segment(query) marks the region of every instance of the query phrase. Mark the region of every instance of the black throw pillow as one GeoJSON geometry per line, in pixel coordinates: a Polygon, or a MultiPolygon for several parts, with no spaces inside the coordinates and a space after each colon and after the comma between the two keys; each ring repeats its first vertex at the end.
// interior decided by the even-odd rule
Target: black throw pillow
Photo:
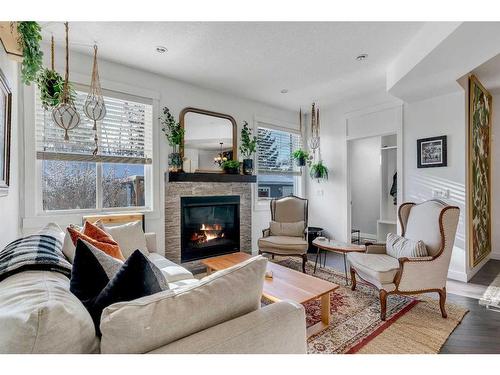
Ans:
{"type": "Polygon", "coordinates": [[[96,248],[90,250],[87,243],[81,241],[80,252],[78,248],[79,242],[75,252],[75,259],[73,265],[73,272],[70,289],[82,302],[89,312],[95,324],[96,334],[100,336],[100,320],[103,309],[112,304],[118,302],[128,301],[153,294],[168,289],[168,284],[161,271],[138,250],[134,251],[130,257],[123,263],[118,260],[119,268],[115,272],[115,267],[101,264],[101,260],[111,261],[107,258],[113,258],[96,248]],[[96,256],[94,249],[103,253],[96,256]]]}

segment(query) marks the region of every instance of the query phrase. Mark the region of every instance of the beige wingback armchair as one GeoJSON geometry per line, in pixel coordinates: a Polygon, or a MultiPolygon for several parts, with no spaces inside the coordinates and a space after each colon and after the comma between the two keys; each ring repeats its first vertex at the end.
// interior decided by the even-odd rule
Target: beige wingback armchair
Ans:
{"type": "Polygon", "coordinates": [[[401,227],[402,236],[417,241],[422,239],[430,256],[417,258],[401,258],[397,259],[387,255],[385,245],[368,245],[365,253],[348,253],[352,283],[352,290],[356,289],[356,275],[379,289],[380,303],[381,307],[380,316],[382,321],[386,319],[386,303],[388,294],[412,294],[434,292],[439,293],[441,311],[443,318],[448,317],[445,310],[446,292],[446,280],[459,217],[459,207],[449,206],[440,201],[431,200],[420,204],[410,203],[403,203],[399,209],[399,219],[401,227]]]}
{"type": "Polygon", "coordinates": [[[271,218],[270,227],[263,230],[263,237],[258,240],[259,254],[268,253],[273,255],[290,256],[298,256],[302,258],[302,269],[305,274],[305,266],[307,262],[307,251],[308,247],[307,236],[308,214],[308,200],[291,195],[286,197],[278,199],[274,199],[270,202],[271,218]]]}

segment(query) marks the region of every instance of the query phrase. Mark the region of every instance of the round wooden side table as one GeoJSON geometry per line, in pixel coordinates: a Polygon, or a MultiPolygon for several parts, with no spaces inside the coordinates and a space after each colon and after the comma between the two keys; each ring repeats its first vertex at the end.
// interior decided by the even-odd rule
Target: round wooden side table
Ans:
{"type": "MultiPolygon", "coordinates": [[[[348,273],[347,268],[346,254],[350,252],[365,252],[367,247],[363,245],[359,245],[349,244],[344,242],[332,240],[327,240],[315,239],[312,243],[317,249],[316,258],[314,268],[314,274],[316,271],[317,264],[321,249],[322,250],[327,252],[328,251],[343,254],[343,258],[344,266],[345,273],[346,285],[349,285],[348,273]]],[[[325,254],[325,264],[326,262],[326,253],[325,254]]]]}

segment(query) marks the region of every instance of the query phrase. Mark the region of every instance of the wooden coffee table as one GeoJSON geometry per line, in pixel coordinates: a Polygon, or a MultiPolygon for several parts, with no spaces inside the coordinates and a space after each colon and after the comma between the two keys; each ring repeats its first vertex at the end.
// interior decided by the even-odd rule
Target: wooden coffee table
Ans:
{"type": "MultiPolygon", "coordinates": [[[[308,338],[328,327],[331,321],[330,304],[330,293],[340,286],[329,282],[279,265],[268,261],[267,266],[267,271],[272,271],[273,275],[272,279],[265,278],[263,286],[263,296],[268,299],[274,302],[285,300],[290,300],[302,304],[315,299],[320,299],[321,303],[321,321],[306,329],[308,338]]],[[[249,254],[241,252],[230,254],[206,259],[201,261],[207,268],[207,273],[220,270],[227,268],[251,258],[249,254]]]]}
{"type": "MultiPolygon", "coordinates": [[[[317,238],[311,243],[318,248],[317,249],[316,259],[314,269],[315,274],[319,255],[321,250],[334,252],[343,254],[344,268],[345,271],[346,285],[349,285],[347,269],[346,254],[350,252],[365,252],[367,247],[363,245],[359,245],[349,244],[344,242],[332,240],[321,240],[317,238]]],[[[326,257],[325,262],[326,264],[326,257]]],[[[321,266],[321,260],[320,263],[321,266]]]]}

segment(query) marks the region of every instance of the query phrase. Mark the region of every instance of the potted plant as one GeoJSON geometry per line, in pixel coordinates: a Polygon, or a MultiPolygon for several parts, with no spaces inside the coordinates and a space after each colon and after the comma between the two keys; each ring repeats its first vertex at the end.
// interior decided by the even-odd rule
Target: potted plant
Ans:
{"type": "Polygon", "coordinates": [[[328,180],[328,167],[324,166],[322,161],[321,160],[316,163],[313,163],[310,168],[310,174],[311,178],[314,178],[318,180],[318,182],[321,180],[328,180]]]}
{"type": "Polygon", "coordinates": [[[21,68],[21,73],[22,81],[27,85],[29,85],[37,80],[38,73],[42,68],[42,61],[43,53],[40,47],[40,42],[42,39],[40,26],[37,22],[31,21],[23,21],[17,23],[17,30],[19,37],[18,43],[23,52],[23,58],[21,68]]]}
{"type": "Polygon", "coordinates": [[[248,126],[248,122],[244,121],[243,127],[241,130],[241,139],[240,152],[243,158],[243,173],[250,176],[253,172],[253,160],[251,157],[256,151],[257,141],[257,137],[252,135],[252,130],[248,126]]]}
{"type": "Polygon", "coordinates": [[[165,107],[164,106],[162,115],[159,118],[162,129],[166,137],[169,144],[172,148],[172,152],[168,155],[169,169],[170,172],[182,172],[182,159],[180,151],[180,147],[182,146],[184,135],[184,129],[181,127],[179,122],[176,122],[174,117],[170,112],[169,108],[165,107]]]}
{"type": "Polygon", "coordinates": [[[227,160],[222,163],[222,167],[225,173],[232,174],[239,174],[240,164],[241,163],[237,160],[227,160]]]}
{"type": "Polygon", "coordinates": [[[304,150],[300,149],[296,150],[292,153],[292,158],[296,161],[296,165],[300,167],[307,165],[305,164],[310,162],[309,157],[310,159],[310,157],[308,152],[304,150]]]}

